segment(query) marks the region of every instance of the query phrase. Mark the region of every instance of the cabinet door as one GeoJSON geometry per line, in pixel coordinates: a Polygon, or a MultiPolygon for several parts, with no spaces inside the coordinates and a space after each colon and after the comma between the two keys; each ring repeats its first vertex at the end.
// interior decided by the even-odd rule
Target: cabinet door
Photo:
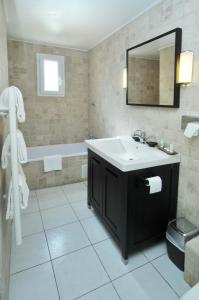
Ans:
{"type": "Polygon", "coordinates": [[[170,193],[171,195],[171,170],[170,166],[163,166],[161,167],[154,167],[153,169],[141,172],[138,171],[135,177],[138,179],[132,185],[132,191],[130,201],[131,206],[130,215],[130,219],[132,223],[134,244],[145,241],[156,237],[165,233],[167,225],[169,220],[171,200],[170,193]],[[138,178],[146,178],[152,176],[160,176],[162,180],[162,191],[158,193],[152,194],[149,193],[149,188],[138,178]]]}
{"type": "Polygon", "coordinates": [[[105,191],[104,212],[104,217],[106,221],[112,230],[117,236],[118,237],[120,237],[121,221],[121,190],[120,186],[121,186],[120,178],[119,174],[108,168],[106,168],[105,175],[105,191]]]}
{"type": "Polygon", "coordinates": [[[91,198],[92,204],[100,213],[102,210],[103,197],[104,179],[104,170],[102,165],[101,164],[100,160],[94,157],[93,157],[91,158],[90,159],[90,165],[91,163],[90,170],[90,179],[88,180],[91,180],[91,198]]]}

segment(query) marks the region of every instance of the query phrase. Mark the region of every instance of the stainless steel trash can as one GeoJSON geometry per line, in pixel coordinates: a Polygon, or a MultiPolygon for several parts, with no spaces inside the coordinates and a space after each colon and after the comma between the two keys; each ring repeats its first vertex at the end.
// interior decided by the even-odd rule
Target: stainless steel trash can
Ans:
{"type": "Polygon", "coordinates": [[[168,255],[169,257],[172,261],[180,270],[184,271],[185,248],[185,244],[191,239],[199,234],[199,228],[198,228],[186,219],[184,218],[178,218],[169,222],[167,229],[166,235],[167,247],[168,255]]]}

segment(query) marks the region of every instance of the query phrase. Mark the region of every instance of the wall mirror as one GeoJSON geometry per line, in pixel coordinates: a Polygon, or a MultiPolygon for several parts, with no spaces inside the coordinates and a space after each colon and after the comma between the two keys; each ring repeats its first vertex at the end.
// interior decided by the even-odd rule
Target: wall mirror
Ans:
{"type": "Polygon", "coordinates": [[[177,71],[179,58],[181,51],[181,43],[182,31],[179,27],[175,29],[131,48],[127,50],[127,105],[151,106],[172,107],[179,107],[180,89],[180,85],[176,83],[177,71]]]}

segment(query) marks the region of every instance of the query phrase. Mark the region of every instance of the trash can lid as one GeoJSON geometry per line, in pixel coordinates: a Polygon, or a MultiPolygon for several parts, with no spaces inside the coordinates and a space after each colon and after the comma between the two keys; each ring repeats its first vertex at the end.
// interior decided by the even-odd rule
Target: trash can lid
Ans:
{"type": "Polygon", "coordinates": [[[195,231],[198,232],[198,228],[193,224],[186,219],[184,218],[178,218],[169,222],[169,226],[170,226],[176,231],[182,234],[183,235],[194,233],[195,231]]]}

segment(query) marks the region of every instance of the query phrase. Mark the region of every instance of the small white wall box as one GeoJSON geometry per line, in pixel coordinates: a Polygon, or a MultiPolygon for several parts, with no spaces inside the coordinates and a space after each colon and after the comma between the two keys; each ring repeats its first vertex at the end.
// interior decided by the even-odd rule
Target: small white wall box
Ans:
{"type": "Polygon", "coordinates": [[[191,138],[195,136],[198,136],[199,134],[199,122],[189,122],[186,127],[184,133],[184,134],[187,138],[191,138]]]}
{"type": "Polygon", "coordinates": [[[88,165],[86,164],[84,165],[82,165],[82,178],[87,178],[87,174],[88,172],[87,171],[88,165]]]}

